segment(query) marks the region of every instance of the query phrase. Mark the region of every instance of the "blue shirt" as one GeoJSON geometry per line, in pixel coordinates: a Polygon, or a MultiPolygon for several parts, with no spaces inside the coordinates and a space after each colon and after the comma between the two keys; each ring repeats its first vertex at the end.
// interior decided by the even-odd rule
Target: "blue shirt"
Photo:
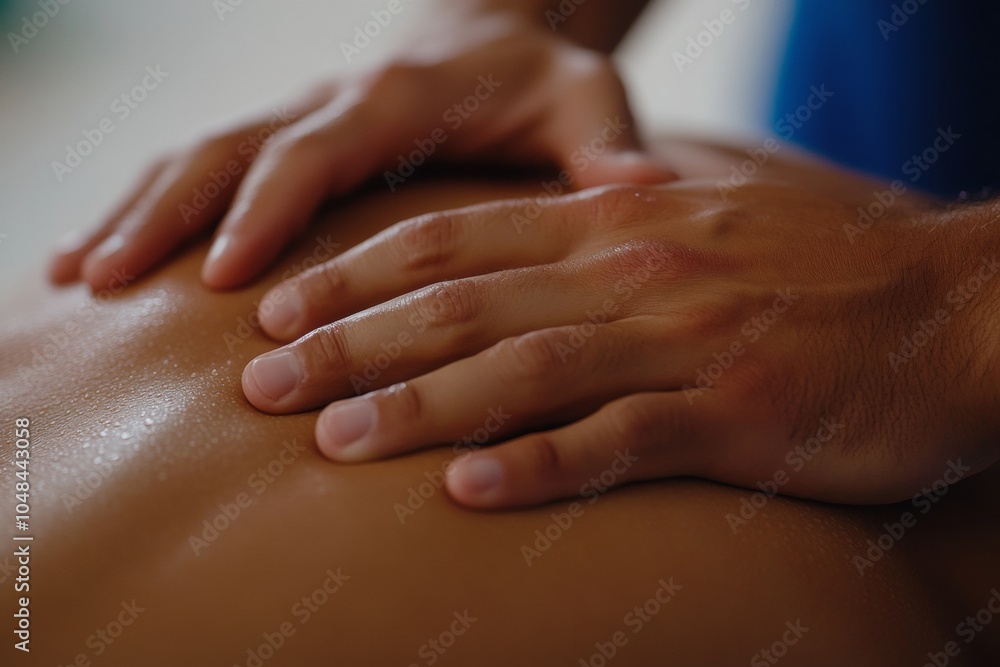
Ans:
{"type": "Polygon", "coordinates": [[[1000,181],[1000,3],[977,0],[798,0],[772,110],[772,121],[787,131],[787,118],[808,101],[814,89],[823,86],[833,95],[808,115],[808,121],[794,123],[791,141],[852,168],[948,198],[988,196],[1000,181]]]}

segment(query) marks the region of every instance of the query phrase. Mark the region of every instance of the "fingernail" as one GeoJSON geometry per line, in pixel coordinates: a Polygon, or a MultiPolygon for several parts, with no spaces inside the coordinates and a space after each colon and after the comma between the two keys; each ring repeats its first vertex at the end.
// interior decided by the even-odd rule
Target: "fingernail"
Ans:
{"type": "Polygon", "coordinates": [[[90,284],[92,289],[96,292],[107,287],[107,282],[110,278],[108,266],[111,258],[125,246],[125,238],[118,234],[112,234],[82,259],[81,274],[84,280],[90,284]]]}
{"type": "Polygon", "coordinates": [[[220,260],[221,257],[227,252],[227,248],[232,245],[233,239],[232,234],[224,233],[217,237],[212,246],[206,260],[206,266],[211,266],[220,260]]]}
{"type": "Polygon", "coordinates": [[[125,237],[119,234],[112,234],[96,247],[91,254],[93,261],[99,261],[111,256],[125,246],[125,237]]]}
{"type": "Polygon", "coordinates": [[[279,287],[269,292],[262,301],[260,309],[267,328],[270,333],[279,335],[291,333],[303,312],[301,299],[297,289],[284,289],[279,287]]]}
{"type": "Polygon", "coordinates": [[[640,164],[650,162],[650,157],[646,154],[637,150],[632,149],[618,152],[609,152],[607,157],[625,163],[633,163],[640,164]]]}
{"type": "Polygon", "coordinates": [[[323,413],[321,427],[324,449],[337,451],[342,450],[358,442],[368,434],[373,429],[376,419],[376,410],[371,401],[365,398],[361,398],[333,405],[323,413]]]}
{"type": "Polygon", "coordinates": [[[654,153],[631,149],[616,153],[608,153],[607,157],[618,162],[621,167],[648,166],[676,175],[673,165],[662,157],[654,153]]]}
{"type": "Polygon", "coordinates": [[[287,351],[281,351],[260,357],[251,362],[250,371],[260,391],[272,400],[278,400],[293,390],[300,380],[300,366],[297,358],[293,352],[287,351]]]}
{"type": "Polygon", "coordinates": [[[58,254],[67,254],[75,251],[81,248],[84,244],[88,237],[88,232],[81,230],[76,230],[65,235],[58,240],[53,247],[53,251],[58,254]]]}
{"type": "Polygon", "coordinates": [[[499,486],[503,475],[502,465],[496,458],[489,456],[475,456],[457,462],[448,470],[449,486],[461,496],[480,496],[485,495],[499,486]]]}

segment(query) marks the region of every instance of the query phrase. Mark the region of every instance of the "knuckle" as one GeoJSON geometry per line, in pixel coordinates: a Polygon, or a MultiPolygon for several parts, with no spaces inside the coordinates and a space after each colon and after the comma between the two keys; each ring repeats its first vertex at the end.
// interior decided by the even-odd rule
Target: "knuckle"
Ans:
{"type": "Polygon", "coordinates": [[[401,95],[419,92],[423,86],[430,68],[425,64],[414,60],[398,59],[377,69],[368,76],[366,89],[369,95],[377,99],[382,98],[396,99],[401,95]]]}
{"type": "Polygon", "coordinates": [[[496,345],[493,353],[499,374],[509,381],[520,383],[521,382],[538,383],[551,376],[563,366],[552,331],[536,331],[513,338],[505,339],[496,345]]]}
{"type": "Polygon", "coordinates": [[[251,139],[255,139],[258,143],[267,145],[274,135],[264,137],[257,135],[257,127],[253,125],[242,125],[236,128],[218,129],[209,132],[196,142],[192,154],[202,158],[221,160],[227,158],[237,158],[239,150],[245,150],[251,139]]]}
{"type": "Polygon", "coordinates": [[[481,312],[482,304],[481,288],[475,279],[461,279],[436,284],[421,290],[416,294],[413,304],[420,318],[432,327],[439,328],[450,327],[470,322],[481,312]]]}
{"type": "Polygon", "coordinates": [[[630,445],[638,446],[662,439],[672,439],[680,427],[679,420],[661,411],[648,401],[630,400],[626,399],[612,407],[609,413],[609,422],[614,440],[630,445]]]}
{"type": "Polygon", "coordinates": [[[525,442],[524,452],[529,462],[529,467],[538,477],[558,477],[565,467],[565,462],[558,446],[554,439],[546,434],[540,434],[525,442]]]}
{"type": "Polygon", "coordinates": [[[646,283],[675,285],[679,282],[707,276],[716,276],[723,270],[730,268],[734,263],[720,253],[699,248],[687,243],[667,239],[636,236],[599,254],[596,259],[599,268],[606,272],[606,278],[614,284],[616,292],[630,295],[642,290],[646,283]]]}
{"type": "Polygon", "coordinates": [[[614,230],[633,227],[645,221],[651,202],[656,201],[663,195],[646,186],[623,184],[612,184],[593,188],[587,191],[578,202],[581,214],[594,221],[598,228],[614,230]]]}
{"type": "Polygon", "coordinates": [[[445,212],[425,215],[403,223],[394,237],[396,251],[402,264],[405,269],[412,270],[441,264],[451,256],[459,245],[458,239],[461,226],[460,218],[453,214],[445,212]]]}
{"type": "Polygon", "coordinates": [[[299,275],[289,278],[284,284],[299,292],[299,304],[310,320],[326,312],[329,303],[345,294],[348,288],[348,284],[343,263],[337,260],[331,260],[310,269],[299,275]]]}
{"type": "Polygon", "coordinates": [[[307,336],[303,341],[310,352],[310,363],[306,364],[306,373],[313,372],[342,372],[347,370],[350,365],[351,358],[347,343],[343,325],[336,323],[318,329],[307,336]]]}
{"type": "Polygon", "coordinates": [[[680,270],[677,255],[681,250],[672,244],[657,240],[638,238],[610,248],[599,256],[598,262],[616,287],[616,291],[627,289],[633,292],[641,290],[644,284],[667,273],[672,277],[680,270]]]}
{"type": "Polygon", "coordinates": [[[393,418],[408,423],[413,423],[423,418],[425,412],[424,408],[425,402],[418,387],[412,383],[402,382],[378,391],[378,397],[390,404],[393,418]]]}
{"type": "Polygon", "coordinates": [[[761,219],[759,212],[753,212],[742,206],[726,205],[706,209],[706,214],[701,217],[701,228],[706,237],[720,241],[739,236],[760,223],[761,219]]]}
{"type": "Polygon", "coordinates": [[[348,283],[345,270],[342,261],[333,260],[325,263],[315,268],[315,282],[322,286],[321,288],[326,294],[333,295],[342,294],[348,289],[348,283]]]}

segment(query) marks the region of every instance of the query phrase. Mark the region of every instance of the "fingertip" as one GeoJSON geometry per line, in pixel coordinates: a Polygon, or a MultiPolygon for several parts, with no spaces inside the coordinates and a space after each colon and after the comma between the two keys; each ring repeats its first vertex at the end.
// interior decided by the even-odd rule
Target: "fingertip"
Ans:
{"type": "Polygon", "coordinates": [[[301,365],[295,353],[287,349],[281,349],[260,356],[252,360],[244,369],[241,382],[245,396],[252,405],[262,411],[275,414],[287,412],[279,407],[285,397],[292,393],[298,385],[302,375],[301,365]]]}
{"type": "Polygon", "coordinates": [[[202,267],[201,278],[204,284],[213,289],[223,290],[242,287],[256,276],[261,270],[272,262],[280,251],[282,246],[268,245],[264,240],[245,238],[242,234],[224,233],[216,238],[202,267]]]}
{"type": "Polygon", "coordinates": [[[52,249],[53,254],[59,256],[63,256],[75,254],[86,249],[94,243],[97,239],[92,239],[92,235],[84,231],[76,230],[68,234],[57,240],[52,249]]]}
{"type": "Polygon", "coordinates": [[[241,378],[241,385],[245,397],[252,406],[260,411],[267,412],[271,402],[261,390],[254,376],[253,367],[256,359],[249,362],[244,368],[241,378]]]}
{"type": "Polygon", "coordinates": [[[301,324],[304,310],[299,291],[295,289],[278,286],[267,293],[258,306],[258,315],[262,328],[267,335],[273,339],[281,341],[293,341],[301,332],[301,324]]]}
{"type": "Polygon", "coordinates": [[[56,242],[51,252],[51,257],[47,270],[47,275],[50,282],[57,285],[67,284],[81,280],[81,265],[95,243],[90,234],[80,231],[74,231],[56,242]]]}
{"type": "Polygon", "coordinates": [[[315,428],[315,436],[317,447],[322,455],[326,458],[332,461],[339,461],[338,453],[339,448],[334,445],[334,439],[332,419],[328,408],[322,411],[318,417],[315,428]]]}
{"type": "Polygon", "coordinates": [[[321,452],[331,460],[354,463],[366,461],[384,455],[380,442],[385,440],[379,436],[379,411],[375,404],[365,396],[332,403],[323,410],[318,419],[316,429],[317,444],[321,452]]]}
{"type": "Polygon", "coordinates": [[[620,152],[608,152],[589,164],[578,175],[580,186],[585,188],[616,183],[632,183],[648,185],[663,184],[678,180],[679,175],[671,166],[657,156],[636,150],[620,152]]]}
{"type": "Polygon", "coordinates": [[[113,234],[107,238],[83,258],[80,270],[81,277],[95,292],[107,288],[114,277],[113,268],[125,247],[125,239],[121,235],[113,234]]]}
{"type": "Polygon", "coordinates": [[[52,258],[49,263],[46,271],[49,282],[55,285],[66,285],[80,280],[80,266],[81,258],[70,255],[64,255],[60,254],[52,258]]]}
{"type": "Polygon", "coordinates": [[[234,236],[228,233],[222,233],[214,240],[202,267],[201,276],[203,283],[214,289],[224,289],[238,286],[238,282],[230,267],[236,244],[234,236]]]}
{"type": "Polygon", "coordinates": [[[472,454],[453,461],[446,472],[446,487],[452,498],[461,504],[471,507],[486,508],[502,506],[504,499],[503,492],[508,472],[499,458],[490,454],[472,454]]]}

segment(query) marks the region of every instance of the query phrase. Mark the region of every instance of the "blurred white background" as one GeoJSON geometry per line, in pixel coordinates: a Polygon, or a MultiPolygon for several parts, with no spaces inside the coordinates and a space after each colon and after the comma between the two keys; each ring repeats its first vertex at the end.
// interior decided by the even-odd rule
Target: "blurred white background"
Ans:
{"type": "MultiPolygon", "coordinates": [[[[13,276],[41,281],[48,247],[67,231],[93,225],[125,191],[146,163],[163,152],[185,145],[208,129],[253,108],[267,108],[321,76],[383,59],[408,29],[425,17],[420,0],[403,0],[405,10],[348,66],[339,43],[351,40],[354,28],[370,20],[370,10],[384,8],[387,0],[223,0],[195,2],[140,2],[129,0],[46,0],[60,9],[16,54],[8,33],[22,31],[22,18],[39,12],[38,0],[6,1],[0,59],[0,290],[18,289],[13,276]],[[60,183],[52,167],[53,161],[65,161],[66,145],[77,143],[104,118],[111,118],[115,129],[60,183]],[[147,66],[158,66],[170,75],[122,120],[110,108],[115,99],[141,82],[147,66]],[[220,17],[220,5],[232,8],[220,17]]],[[[663,0],[648,10],[618,55],[638,115],[648,129],[669,129],[732,137],[751,137],[763,132],[766,104],[787,21],[790,0],[740,0],[741,12],[735,0],[663,0]],[[736,19],[694,63],[679,73],[672,56],[725,8],[735,9],[736,19]]]]}

